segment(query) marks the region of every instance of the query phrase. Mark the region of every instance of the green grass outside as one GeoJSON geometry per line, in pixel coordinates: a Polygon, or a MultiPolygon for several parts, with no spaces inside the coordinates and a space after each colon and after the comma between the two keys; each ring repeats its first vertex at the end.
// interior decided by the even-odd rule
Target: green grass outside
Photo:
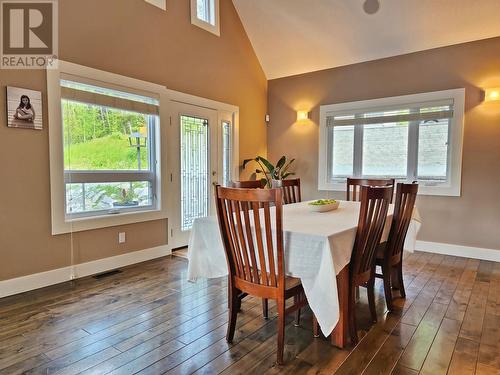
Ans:
{"type": "MultiPolygon", "coordinates": [[[[66,170],[137,170],[138,166],[137,155],[137,149],[134,147],[130,147],[128,137],[121,134],[115,134],[106,136],[89,141],[65,146],[64,153],[64,162],[66,170]]],[[[141,149],[141,170],[148,170],[147,150],[146,146],[141,149]]]]}

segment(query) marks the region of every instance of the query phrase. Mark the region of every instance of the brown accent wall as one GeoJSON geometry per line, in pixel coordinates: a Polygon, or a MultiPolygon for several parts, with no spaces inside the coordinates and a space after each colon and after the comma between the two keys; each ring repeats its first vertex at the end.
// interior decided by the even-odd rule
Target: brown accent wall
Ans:
{"type": "Polygon", "coordinates": [[[297,158],[297,172],[302,181],[305,199],[319,198],[329,194],[341,198],[345,194],[318,192],[317,187],[318,167],[319,105],[330,104],[465,87],[466,91],[466,106],[463,157],[462,184],[462,197],[419,196],[418,205],[424,223],[419,236],[420,240],[487,248],[500,250],[500,162],[500,103],[481,103],[481,87],[500,87],[500,38],[485,40],[331,69],[268,81],[268,105],[271,121],[268,127],[268,155],[274,160],[283,154],[297,158]],[[311,122],[296,124],[296,112],[300,109],[312,110],[311,122]]]}
{"type": "MultiPolygon", "coordinates": [[[[263,121],[267,106],[267,81],[231,1],[220,0],[221,36],[217,36],[190,24],[189,0],[167,1],[167,12],[163,11],[141,0],[59,0],[59,56],[64,60],[164,85],[172,89],[240,106],[240,159],[266,153],[266,129],[263,121]]],[[[70,249],[73,244],[76,263],[93,260],[160,245],[167,243],[167,221],[161,220],[77,233],[73,235],[51,236],[49,166],[46,80],[44,71],[0,70],[0,162],[0,281],[70,265],[70,249]],[[12,129],[6,127],[5,88],[10,85],[43,91],[44,131],[12,129]],[[127,231],[127,242],[123,245],[117,245],[118,231],[127,231]]]]}

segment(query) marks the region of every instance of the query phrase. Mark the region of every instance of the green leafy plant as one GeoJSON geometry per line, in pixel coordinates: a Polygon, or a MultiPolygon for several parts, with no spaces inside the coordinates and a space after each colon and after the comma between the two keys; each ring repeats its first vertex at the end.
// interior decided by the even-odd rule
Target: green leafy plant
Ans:
{"type": "Polygon", "coordinates": [[[248,163],[252,162],[256,162],[259,166],[255,171],[257,177],[264,176],[259,179],[269,187],[273,186],[272,185],[272,180],[281,180],[285,179],[290,176],[295,175],[295,173],[288,170],[295,160],[296,159],[288,159],[284,156],[281,157],[275,165],[274,165],[265,158],[258,155],[255,159],[245,159],[243,162],[243,167],[244,169],[248,163]]]}
{"type": "Polygon", "coordinates": [[[135,193],[134,189],[130,188],[132,189],[121,189],[120,193],[115,196],[115,200],[120,204],[131,204],[137,202],[138,198],[139,198],[137,194],[135,193]]]}

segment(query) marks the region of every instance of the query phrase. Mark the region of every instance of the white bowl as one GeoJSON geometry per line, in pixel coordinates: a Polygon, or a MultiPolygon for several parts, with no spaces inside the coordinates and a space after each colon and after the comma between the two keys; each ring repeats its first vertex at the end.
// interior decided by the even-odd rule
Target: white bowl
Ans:
{"type": "Polygon", "coordinates": [[[309,209],[313,212],[326,212],[330,211],[335,210],[339,207],[340,202],[338,201],[336,201],[336,202],[328,204],[322,205],[314,205],[308,204],[309,209]]]}

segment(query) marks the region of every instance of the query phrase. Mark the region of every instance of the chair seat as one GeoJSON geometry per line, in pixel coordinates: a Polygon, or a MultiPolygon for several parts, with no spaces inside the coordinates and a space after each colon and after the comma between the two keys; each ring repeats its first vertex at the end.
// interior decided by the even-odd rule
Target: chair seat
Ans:
{"type": "Polygon", "coordinates": [[[303,292],[303,289],[301,281],[299,278],[291,277],[285,277],[285,298],[289,298],[293,296],[297,295],[303,292]]]}
{"type": "Polygon", "coordinates": [[[299,278],[291,277],[286,277],[285,280],[285,288],[286,290],[296,288],[297,286],[301,286],[301,281],[299,278]]]}
{"type": "MultiPolygon", "coordinates": [[[[288,295],[292,295],[297,292],[297,288],[301,289],[302,287],[301,280],[298,278],[289,276],[285,276],[285,293],[288,295]]],[[[259,270],[258,272],[260,277],[262,277],[261,275],[261,271],[259,270]]],[[[269,272],[268,274],[268,278],[270,278],[269,272]]]]}

